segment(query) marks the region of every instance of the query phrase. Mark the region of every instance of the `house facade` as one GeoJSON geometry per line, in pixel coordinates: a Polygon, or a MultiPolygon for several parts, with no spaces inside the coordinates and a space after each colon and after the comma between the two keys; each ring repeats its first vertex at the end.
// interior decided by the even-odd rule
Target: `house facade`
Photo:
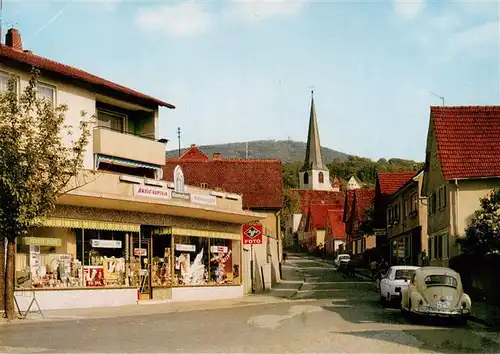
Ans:
{"type": "Polygon", "coordinates": [[[237,297],[243,295],[243,277],[241,243],[241,225],[263,219],[262,215],[243,209],[241,197],[222,192],[220,199],[210,195],[210,191],[194,186],[183,185],[181,169],[176,172],[179,182],[175,185],[162,179],[165,160],[165,140],[159,136],[159,107],[176,108],[171,104],[72,67],[39,56],[23,49],[20,33],[12,28],[7,34],[5,44],[0,45],[0,89],[5,90],[5,84],[12,75],[16,78],[18,92],[26,88],[33,65],[40,70],[40,80],[37,89],[37,97],[47,99],[54,107],[65,103],[68,107],[64,124],[77,127],[82,119],[80,111],[85,111],[96,120],[84,158],[83,170],[70,182],[69,191],[58,198],[56,209],[25,237],[19,238],[15,259],[16,298],[21,309],[26,309],[31,298],[24,295],[35,293],[41,309],[80,308],[137,304],[138,300],[180,301],[237,297]],[[174,196],[180,189],[189,196],[179,199],[174,196]]]}
{"type": "Polygon", "coordinates": [[[228,193],[235,199],[241,199],[244,210],[262,216],[257,222],[263,226],[263,236],[261,244],[243,245],[243,260],[245,269],[251,270],[245,283],[245,292],[258,292],[270,288],[272,284],[280,280],[279,267],[282,256],[282,237],[280,221],[283,202],[282,170],[281,161],[273,159],[227,159],[216,153],[210,158],[195,145],[191,146],[180,158],[167,159],[164,170],[164,178],[170,180],[176,167],[181,166],[183,170],[185,182],[189,184],[205,190],[217,200],[221,200],[222,196],[228,193]]]}
{"type": "Polygon", "coordinates": [[[426,262],[427,248],[427,204],[425,199],[421,194],[423,178],[423,170],[418,172],[393,194],[389,202],[387,210],[387,237],[391,251],[389,262],[393,265],[403,264],[408,265],[417,265],[422,266],[426,262]]]}
{"type": "Polygon", "coordinates": [[[365,213],[373,206],[375,194],[375,189],[371,188],[351,189],[346,193],[343,220],[345,224],[346,236],[346,249],[354,255],[361,254],[367,250],[376,247],[376,239],[375,235],[363,233],[360,228],[363,221],[365,221],[366,215],[365,213]]]}
{"type": "Polygon", "coordinates": [[[346,244],[346,230],[344,222],[342,221],[343,215],[343,209],[333,209],[328,211],[326,218],[325,244],[326,254],[332,257],[344,251],[346,244]]]}
{"type": "Polygon", "coordinates": [[[480,208],[480,199],[489,195],[492,190],[500,187],[500,106],[475,106],[473,107],[431,107],[426,149],[426,155],[422,193],[427,198],[428,218],[428,252],[431,264],[447,266],[450,258],[460,254],[457,239],[465,235],[465,230],[471,221],[475,211],[480,208]]]}

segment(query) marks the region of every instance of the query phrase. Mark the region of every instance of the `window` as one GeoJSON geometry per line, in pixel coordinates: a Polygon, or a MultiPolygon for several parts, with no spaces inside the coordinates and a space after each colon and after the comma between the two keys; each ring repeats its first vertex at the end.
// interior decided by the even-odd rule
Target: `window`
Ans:
{"type": "Polygon", "coordinates": [[[200,187],[206,189],[208,188],[208,184],[206,183],[202,183],[201,182],[200,187]]]}
{"type": "Polygon", "coordinates": [[[409,208],[409,203],[408,199],[406,199],[404,200],[403,209],[403,213],[405,220],[408,216],[409,208]]]}
{"type": "Polygon", "coordinates": [[[437,274],[435,275],[429,275],[424,279],[425,283],[428,287],[431,286],[446,286],[455,287],[455,289],[458,285],[457,281],[454,277],[446,275],[437,274]]]}
{"type": "Polygon", "coordinates": [[[319,172],[318,179],[319,183],[324,183],[324,176],[323,172],[319,172]]]}
{"type": "Polygon", "coordinates": [[[408,280],[412,278],[415,273],[415,270],[411,269],[397,269],[395,275],[395,280],[408,280]]]}
{"type": "Polygon", "coordinates": [[[436,192],[432,193],[431,198],[431,214],[434,214],[436,211],[437,204],[436,206],[437,200],[436,193],[434,193],[436,192]]]}
{"type": "Polygon", "coordinates": [[[173,285],[204,285],[208,283],[208,259],[209,251],[208,238],[181,236],[174,235],[175,246],[174,248],[175,252],[174,269],[174,274],[173,285]]]}
{"type": "Polygon", "coordinates": [[[309,176],[308,172],[305,172],[303,176],[303,178],[304,184],[308,184],[309,182],[309,176]]]}
{"type": "Polygon", "coordinates": [[[8,74],[0,73],[0,93],[4,93],[7,92],[8,88],[8,84],[9,78],[10,78],[8,74]]]}
{"type": "Polygon", "coordinates": [[[210,284],[232,284],[239,283],[240,268],[239,255],[239,240],[219,239],[210,239],[210,284]]]}
{"type": "Polygon", "coordinates": [[[37,98],[43,100],[47,100],[51,105],[53,108],[55,105],[55,88],[52,86],[47,85],[43,84],[38,84],[37,89],[37,98]]]}
{"type": "Polygon", "coordinates": [[[124,133],[126,126],[126,121],[127,117],[126,115],[101,109],[97,109],[98,121],[98,126],[101,127],[120,132],[124,133]]]}
{"type": "Polygon", "coordinates": [[[171,254],[172,250],[171,245],[172,240],[171,235],[154,235],[152,241],[152,246],[151,255],[152,259],[151,270],[151,282],[153,287],[169,286],[172,284],[171,269],[171,254]]]}
{"type": "Polygon", "coordinates": [[[410,212],[413,213],[417,213],[418,211],[418,195],[417,193],[413,193],[410,198],[410,212]]]}
{"type": "Polygon", "coordinates": [[[446,192],[446,186],[441,186],[438,191],[438,209],[441,210],[445,208],[446,206],[447,199],[446,192]]]}

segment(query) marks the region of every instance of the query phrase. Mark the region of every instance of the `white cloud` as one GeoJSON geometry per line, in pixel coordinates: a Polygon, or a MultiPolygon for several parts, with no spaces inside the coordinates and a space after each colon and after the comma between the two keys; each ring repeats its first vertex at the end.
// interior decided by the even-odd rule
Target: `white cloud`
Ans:
{"type": "Polygon", "coordinates": [[[152,7],[140,9],[135,21],[138,26],[144,29],[162,32],[164,34],[170,36],[193,36],[202,34],[209,30],[213,24],[213,15],[207,11],[202,3],[185,2],[173,5],[165,5],[158,7],[152,7]]]}
{"type": "Polygon", "coordinates": [[[457,54],[463,51],[469,51],[481,49],[491,49],[497,52],[500,45],[500,21],[490,21],[454,34],[450,37],[449,46],[452,51],[457,54]]]}
{"type": "Polygon", "coordinates": [[[425,6],[425,0],[394,0],[394,10],[398,16],[404,19],[410,20],[415,18],[419,16],[425,6]]]}
{"type": "Polygon", "coordinates": [[[305,2],[296,0],[292,1],[286,0],[234,0],[230,12],[231,17],[237,20],[243,20],[249,22],[258,21],[273,17],[292,17],[299,13],[305,7],[305,2]]]}

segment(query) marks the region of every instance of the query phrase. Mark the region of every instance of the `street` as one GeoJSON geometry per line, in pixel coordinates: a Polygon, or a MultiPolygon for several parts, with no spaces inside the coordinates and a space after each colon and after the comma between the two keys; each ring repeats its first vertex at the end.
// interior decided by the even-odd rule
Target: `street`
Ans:
{"type": "Polygon", "coordinates": [[[448,353],[465,352],[500,352],[500,335],[490,332],[480,325],[470,322],[465,326],[454,326],[423,324],[413,324],[402,318],[398,309],[387,308],[379,303],[379,296],[371,282],[363,279],[344,279],[334,271],[333,266],[311,259],[291,255],[283,267],[284,274],[289,274],[291,279],[281,284],[267,295],[283,297],[281,302],[229,308],[109,318],[53,321],[0,326],[0,352],[214,352],[223,353],[238,352],[242,353],[295,352],[309,353],[316,352],[349,353],[377,352],[392,353],[428,352],[448,353]]]}

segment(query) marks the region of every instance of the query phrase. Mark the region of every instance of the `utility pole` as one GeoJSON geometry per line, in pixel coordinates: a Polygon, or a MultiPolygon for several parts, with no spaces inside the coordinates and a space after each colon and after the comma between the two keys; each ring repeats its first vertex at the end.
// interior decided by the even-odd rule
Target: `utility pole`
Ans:
{"type": "Polygon", "coordinates": [[[180,158],[181,154],[181,129],[179,126],[177,129],[178,145],[178,155],[180,158]]]}

